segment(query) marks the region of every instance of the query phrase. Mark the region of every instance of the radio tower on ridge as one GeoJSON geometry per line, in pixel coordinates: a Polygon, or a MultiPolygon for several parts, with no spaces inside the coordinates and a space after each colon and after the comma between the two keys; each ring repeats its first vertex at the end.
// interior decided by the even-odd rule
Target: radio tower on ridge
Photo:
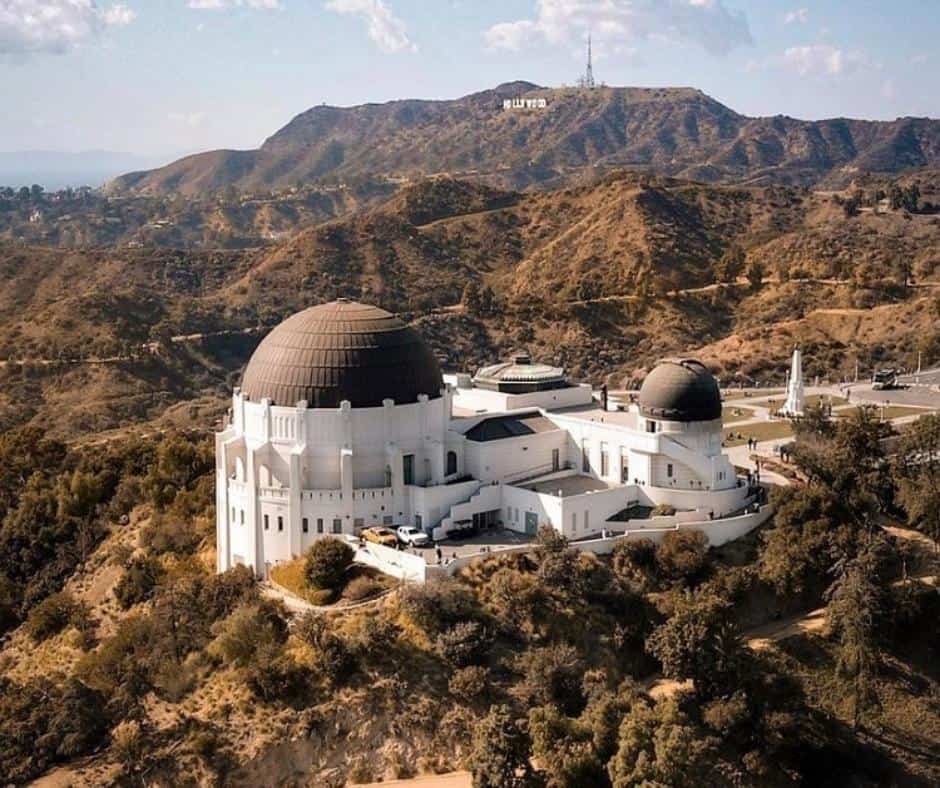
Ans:
{"type": "Polygon", "coordinates": [[[592,48],[591,35],[589,31],[587,47],[587,64],[585,73],[579,80],[579,86],[585,88],[592,89],[596,86],[593,73],[592,60],[592,48]]]}

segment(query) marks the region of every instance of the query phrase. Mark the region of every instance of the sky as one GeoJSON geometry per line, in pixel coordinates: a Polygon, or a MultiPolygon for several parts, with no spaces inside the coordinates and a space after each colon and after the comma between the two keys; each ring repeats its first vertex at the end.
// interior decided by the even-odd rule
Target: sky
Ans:
{"type": "Polygon", "coordinates": [[[612,86],[695,86],[744,115],[784,114],[809,119],[843,116],[890,120],[904,115],[940,117],[940,0],[501,0],[34,0],[0,0],[0,93],[6,122],[0,124],[0,150],[110,150],[166,156],[215,148],[253,148],[297,114],[316,104],[350,105],[404,98],[453,98],[520,78],[548,86],[573,84],[584,67],[586,34],[593,35],[595,77],[612,86]]]}

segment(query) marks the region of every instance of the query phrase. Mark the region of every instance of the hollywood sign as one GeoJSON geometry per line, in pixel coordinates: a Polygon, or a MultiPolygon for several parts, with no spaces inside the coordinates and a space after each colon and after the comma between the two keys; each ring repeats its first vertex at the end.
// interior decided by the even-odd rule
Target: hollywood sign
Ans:
{"type": "Polygon", "coordinates": [[[544,98],[515,98],[511,99],[503,99],[503,110],[522,109],[543,109],[547,107],[547,100],[544,98]]]}

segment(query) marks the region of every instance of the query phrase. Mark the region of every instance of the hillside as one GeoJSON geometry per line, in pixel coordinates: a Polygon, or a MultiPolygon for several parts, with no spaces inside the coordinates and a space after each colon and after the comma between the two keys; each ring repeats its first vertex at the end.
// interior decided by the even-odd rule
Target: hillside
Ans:
{"type": "Polygon", "coordinates": [[[382,180],[361,179],[357,182],[338,186],[238,194],[231,189],[218,194],[187,198],[146,195],[107,195],[86,189],[45,192],[0,187],[0,239],[33,245],[54,246],[66,248],[107,246],[228,249],[256,247],[287,238],[303,227],[314,225],[386,199],[398,187],[382,180]]]}
{"type": "Polygon", "coordinates": [[[861,468],[888,467],[877,439],[883,426],[863,414],[841,423],[832,435],[803,435],[809,455],[839,477],[776,490],[777,515],[759,531],[714,550],[694,531],[619,543],[608,557],[582,552],[545,528],[528,554],[495,554],[477,559],[452,579],[384,588],[365,568],[344,565],[335,586],[314,589],[322,606],[304,611],[255,581],[245,566],[215,574],[213,442],[208,436],[184,434],[75,449],[44,439],[39,430],[14,430],[0,437],[0,458],[9,470],[0,480],[0,772],[10,784],[70,785],[314,785],[328,788],[465,769],[497,775],[535,769],[532,784],[571,788],[653,784],[667,786],[931,786],[940,776],[935,754],[940,738],[936,573],[938,558],[928,537],[903,527],[871,528],[869,517],[891,494],[861,468]],[[867,660],[855,675],[848,666],[859,651],[867,660]],[[854,494],[838,495],[846,478],[854,494]]]}
{"type": "Polygon", "coordinates": [[[447,369],[470,370],[525,345],[535,357],[565,365],[576,378],[619,386],[636,382],[658,358],[676,353],[701,355],[721,376],[781,382],[794,343],[803,346],[807,374],[837,375],[884,364],[910,366],[921,349],[927,364],[940,356],[935,304],[940,276],[940,219],[933,208],[939,201],[935,174],[918,175],[920,200],[916,214],[902,208],[875,213],[869,205],[890,183],[866,183],[858,213],[847,213],[844,196],[794,187],[720,186],[617,172],[590,184],[552,191],[515,192],[442,177],[408,186],[377,207],[306,229],[286,241],[251,250],[186,252],[166,249],[55,250],[0,244],[0,269],[8,285],[0,294],[0,358],[17,362],[0,366],[0,419],[6,425],[34,420],[68,437],[153,419],[175,404],[198,400],[218,414],[256,342],[275,324],[298,309],[345,295],[401,313],[422,331],[447,369]],[[755,268],[761,271],[759,284],[747,281],[755,268]]]}
{"type": "Polygon", "coordinates": [[[112,181],[108,188],[114,193],[198,195],[233,187],[248,192],[300,184],[335,183],[361,176],[383,175],[408,181],[439,173],[476,178],[507,188],[554,184],[590,171],[625,167],[709,182],[844,184],[862,172],[895,173],[940,163],[940,121],[913,117],[884,122],[840,118],[809,122],[782,116],[749,119],[700,92],[690,88],[544,88],[528,82],[513,82],[453,100],[405,100],[348,107],[317,106],[302,113],[267,139],[259,149],[244,151],[219,150],[193,155],[157,169],[126,174],[112,181]],[[505,98],[545,98],[546,108],[503,110],[505,98]]]}

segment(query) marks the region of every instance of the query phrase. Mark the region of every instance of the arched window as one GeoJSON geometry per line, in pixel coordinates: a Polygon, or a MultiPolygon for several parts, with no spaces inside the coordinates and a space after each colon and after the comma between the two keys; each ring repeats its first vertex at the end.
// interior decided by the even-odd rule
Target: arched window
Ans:
{"type": "Polygon", "coordinates": [[[447,451],[446,468],[446,475],[450,476],[456,474],[458,469],[457,460],[457,455],[455,451],[447,451]]]}

